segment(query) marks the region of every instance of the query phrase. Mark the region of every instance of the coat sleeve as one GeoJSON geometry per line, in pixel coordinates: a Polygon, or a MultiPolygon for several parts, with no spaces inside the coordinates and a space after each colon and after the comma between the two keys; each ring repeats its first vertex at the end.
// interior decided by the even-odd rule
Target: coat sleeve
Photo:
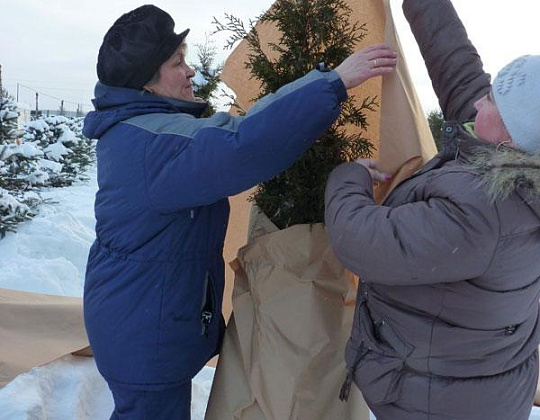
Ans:
{"type": "Polygon", "coordinates": [[[340,103],[347,98],[346,89],[336,72],[324,73],[313,71],[303,78],[287,85],[257,102],[244,117],[233,117],[225,113],[217,114],[209,119],[196,119],[190,116],[184,116],[171,126],[160,130],[161,134],[148,143],[145,160],[148,195],[158,212],[167,213],[187,208],[210,204],[250,188],[258,183],[269,179],[286,169],[325,131],[330,128],[341,112],[340,103]]]}
{"type": "Polygon", "coordinates": [[[450,0],[404,0],[403,5],[404,14],[410,25],[426,64],[429,75],[443,113],[447,121],[469,121],[475,118],[476,112],[474,105],[475,101],[488,93],[490,88],[490,75],[484,72],[482,62],[475,48],[469,39],[467,33],[450,0]]]}
{"type": "Polygon", "coordinates": [[[374,204],[370,176],[366,169],[354,162],[340,166],[333,171],[327,184],[325,221],[333,249],[345,267],[358,275],[365,281],[393,285],[417,285],[459,281],[479,277],[486,271],[490,264],[498,243],[499,231],[499,221],[496,211],[475,188],[477,184],[473,175],[465,172],[438,174],[434,171],[424,176],[432,176],[429,192],[424,191],[418,201],[391,208],[374,204]]]}

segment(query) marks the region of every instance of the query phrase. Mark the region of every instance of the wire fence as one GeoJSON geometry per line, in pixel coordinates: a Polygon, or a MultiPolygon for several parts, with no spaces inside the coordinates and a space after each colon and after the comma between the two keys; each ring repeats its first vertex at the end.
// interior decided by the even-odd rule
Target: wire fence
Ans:
{"type": "Polygon", "coordinates": [[[75,96],[81,96],[89,91],[83,89],[61,88],[32,85],[18,82],[7,83],[3,82],[2,86],[8,93],[11,96],[18,102],[25,105],[33,114],[50,115],[83,116],[94,107],[86,100],[82,100],[79,102],[63,98],[67,96],[71,98],[75,96]]]}

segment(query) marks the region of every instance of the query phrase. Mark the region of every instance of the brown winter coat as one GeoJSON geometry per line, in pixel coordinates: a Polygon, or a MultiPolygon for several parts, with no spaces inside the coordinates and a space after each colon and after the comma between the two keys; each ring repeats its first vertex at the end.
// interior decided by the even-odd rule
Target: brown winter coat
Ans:
{"type": "Polygon", "coordinates": [[[490,90],[489,76],[482,69],[482,64],[450,2],[446,0],[404,0],[404,10],[419,44],[446,119],[443,150],[420,171],[397,187],[382,206],[374,205],[371,176],[363,166],[353,163],[339,166],[329,178],[326,196],[326,224],[335,252],[346,267],[361,277],[354,328],[346,353],[348,368],[378,420],[528,420],[537,383],[538,368],[540,272],[540,156],[482,142],[469,135],[462,123],[475,118],[474,102],[490,90]]]}

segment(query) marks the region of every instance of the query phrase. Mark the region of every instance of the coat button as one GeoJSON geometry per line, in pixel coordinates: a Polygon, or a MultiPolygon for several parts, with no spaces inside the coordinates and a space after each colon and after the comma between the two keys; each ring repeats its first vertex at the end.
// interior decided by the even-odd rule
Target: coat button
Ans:
{"type": "Polygon", "coordinates": [[[449,133],[448,134],[453,132],[453,128],[451,127],[446,127],[445,131],[447,132],[445,133],[449,133]]]}

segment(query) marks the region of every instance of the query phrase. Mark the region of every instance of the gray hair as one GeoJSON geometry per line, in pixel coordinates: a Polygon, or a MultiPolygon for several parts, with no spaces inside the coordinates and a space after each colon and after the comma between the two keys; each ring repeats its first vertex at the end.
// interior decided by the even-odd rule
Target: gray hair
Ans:
{"type": "Polygon", "coordinates": [[[145,85],[151,86],[159,82],[160,78],[160,73],[159,68],[158,68],[151,78],[145,85]]]}

